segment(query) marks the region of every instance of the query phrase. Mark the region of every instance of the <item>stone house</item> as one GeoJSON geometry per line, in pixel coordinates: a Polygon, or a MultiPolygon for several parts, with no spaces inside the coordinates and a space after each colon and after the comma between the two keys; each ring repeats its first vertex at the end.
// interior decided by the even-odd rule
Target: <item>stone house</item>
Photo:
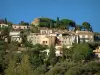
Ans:
{"type": "Polygon", "coordinates": [[[22,39],[20,35],[20,31],[13,31],[9,33],[10,38],[11,36],[11,41],[17,41],[19,43],[23,42],[22,41],[22,39]]]}
{"type": "Polygon", "coordinates": [[[93,54],[94,52],[95,56],[99,58],[100,61],[100,46],[98,46],[94,51],[93,49],[93,54]]]}
{"type": "Polygon", "coordinates": [[[79,39],[78,38],[78,43],[90,42],[94,42],[94,33],[89,31],[76,31],[76,35],[77,35],[79,39]]]}
{"type": "Polygon", "coordinates": [[[8,27],[8,25],[6,24],[0,24],[1,29],[3,27],[8,27]]]}
{"type": "Polygon", "coordinates": [[[23,25],[12,25],[12,29],[15,30],[20,30],[29,29],[30,27],[31,26],[23,25]]]}

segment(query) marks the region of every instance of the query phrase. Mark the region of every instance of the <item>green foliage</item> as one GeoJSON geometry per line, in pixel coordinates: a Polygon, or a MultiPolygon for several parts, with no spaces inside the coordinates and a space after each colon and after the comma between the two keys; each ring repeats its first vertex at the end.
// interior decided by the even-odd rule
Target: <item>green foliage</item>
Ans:
{"type": "Polygon", "coordinates": [[[33,46],[33,44],[31,42],[27,41],[25,43],[25,47],[29,47],[32,48],[33,46]]]}
{"type": "Polygon", "coordinates": [[[7,48],[9,52],[17,51],[18,49],[18,42],[12,42],[8,44],[7,48]]]}
{"type": "Polygon", "coordinates": [[[76,25],[76,30],[82,31],[80,30],[82,30],[82,26],[80,25],[76,25]]]}
{"type": "Polygon", "coordinates": [[[82,69],[86,72],[90,72],[95,73],[100,70],[100,63],[94,62],[95,61],[91,61],[89,62],[83,66],[82,65],[82,69]]]}
{"type": "Polygon", "coordinates": [[[85,30],[89,30],[87,31],[91,30],[91,27],[89,23],[87,22],[83,22],[82,25],[84,29],[85,30]]]}
{"type": "Polygon", "coordinates": [[[29,49],[30,61],[31,62],[33,69],[34,69],[43,64],[43,60],[45,59],[45,54],[42,53],[42,51],[46,49],[46,47],[42,45],[38,44],[37,44],[33,46],[33,49],[32,47],[30,51],[29,49]],[[43,59],[42,60],[42,58],[43,58],[43,59]]]}
{"type": "Polygon", "coordinates": [[[30,59],[30,61],[34,70],[36,68],[39,66],[44,62],[41,61],[43,61],[39,55],[40,54],[34,54],[39,52],[35,51],[32,51],[34,52],[31,52],[30,59]]]}
{"type": "Polygon", "coordinates": [[[58,28],[60,25],[60,21],[58,16],[56,22],[56,27],[58,28]]]}
{"type": "Polygon", "coordinates": [[[36,50],[39,51],[39,52],[44,50],[48,48],[48,46],[39,44],[35,44],[34,46],[33,44],[32,50],[36,50]]]}
{"type": "Polygon", "coordinates": [[[55,49],[53,45],[51,45],[49,55],[48,59],[51,65],[53,66],[57,61],[56,54],[55,53],[55,49]]]}
{"type": "Polygon", "coordinates": [[[63,19],[62,18],[61,23],[64,29],[66,28],[69,29],[69,20],[67,19],[63,19]]]}
{"type": "Polygon", "coordinates": [[[40,22],[39,27],[44,27],[53,28],[54,26],[55,21],[53,19],[47,18],[42,17],[41,19],[40,17],[40,22]]]}
{"type": "Polygon", "coordinates": [[[75,67],[70,68],[66,73],[65,75],[80,75],[81,74],[80,71],[81,73],[80,68],[79,66],[75,66],[75,67]]]}
{"type": "Polygon", "coordinates": [[[56,54],[55,56],[55,49],[53,45],[51,45],[49,54],[49,58],[47,59],[50,59],[55,58],[56,54]]]}
{"type": "Polygon", "coordinates": [[[77,44],[74,48],[74,52],[73,56],[72,56],[74,60],[81,60],[90,59],[87,57],[90,57],[92,50],[89,46],[88,44],[83,43],[81,44],[77,44]]]}
{"type": "Polygon", "coordinates": [[[8,36],[9,35],[10,29],[9,27],[2,27],[1,31],[1,35],[4,36],[8,36]]]}
{"type": "Polygon", "coordinates": [[[59,20],[59,16],[58,18],[57,16],[56,25],[55,27],[61,29],[65,29],[69,30],[69,27],[75,27],[75,22],[71,20],[67,19],[63,19],[59,20]]]}
{"type": "Polygon", "coordinates": [[[33,75],[33,71],[31,67],[32,67],[29,61],[29,56],[28,55],[24,55],[21,62],[18,66],[18,70],[17,68],[18,72],[18,75],[33,75]]]}
{"type": "Polygon", "coordinates": [[[35,69],[33,74],[36,75],[44,75],[48,70],[46,65],[43,65],[39,66],[39,67],[35,69]]]}
{"type": "Polygon", "coordinates": [[[21,25],[29,25],[29,23],[27,22],[22,21],[18,24],[21,25]]]}
{"type": "Polygon", "coordinates": [[[61,73],[62,68],[59,66],[57,66],[53,68],[48,72],[47,71],[46,75],[59,75],[57,74],[64,75],[62,74],[61,73]]]}
{"type": "Polygon", "coordinates": [[[47,22],[40,22],[39,26],[42,27],[48,27],[49,29],[49,23],[47,22]]]}
{"type": "Polygon", "coordinates": [[[73,48],[69,48],[69,49],[64,46],[63,45],[62,52],[62,58],[63,60],[67,59],[71,60],[72,58],[73,52],[73,48]]]}
{"type": "MultiPolygon", "coordinates": [[[[2,71],[4,68],[4,63],[5,51],[6,47],[5,49],[5,42],[1,40],[0,43],[0,68],[1,72],[2,72],[2,71]]],[[[1,74],[1,73],[0,73],[0,74],[1,74]]]]}
{"type": "Polygon", "coordinates": [[[17,71],[16,62],[16,58],[14,57],[15,58],[10,59],[7,69],[5,71],[5,75],[17,75],[17,71]]]}
{"type": "Polygon", "coordinates": [[[67,27],[72,26],[70,27],[75,27],[75,22],[71,20],[67,19],[62,19],[61,21],[63,25],[66,25],[67,27]]]}
{"type": "Polygon", "coordinates": [[[7,24],[7,18],[4,19],[5,24],[7,24]]]}
{"type": "Polygon", "coordinates": [[[31,25],[30,31],[33,33],[38,33],[39,31],[38,27],[34,25],[31,25]]]}
{"type": "MultiPolygon", "coordinates": [[[[100,63],[94,61],[88,60],[87,62],[87,59],[90,59],[91,54],[92,48],[91,50],[92,46],[89,44],[84,44],[86,43],[82,44],[75,44],[72,48],[68,49],[65,47],[62,48],[63,52],[64,60],[60,60],[59,62],[55,54],[55,49],[53,45],[51,45],[50,50],[49,57],[45,56],[45,53],[42,52],[47,49],[47,47],[39,44],[34,45],[30,46],[26,45],[24,46],[29,48],[29,50],[25,52],[22,52],[21,54],[17,54],[13,52],[8,53],[6,56],[6,60],[7,61],[3,61],[3,65],[5,62],[8,63],[4,66],[8,65],[8,66],[5,70],[5,74],[8,75],[90,75],[88,74],[99,75],[100,73],[100,63]],[[46,60],[44,59],[48,58],[48,60],[46,60]],[[17,56],[15,59],[14,56],[17,56]],[[84,60],[84,62],[82,61],[79,60],[84,60]],[[8,59],[9,62],[7,62],[8,59]]],[[[10,44],[8,50],[10,50],[12,48],[13,51],[13,47],[16,46],[17,48],[17,46],[15,43],[14,46],[10,46],[10,44]]],[[[3,45],[2,43],[4,42],[0,42],[1,45],[3,45]]],[[[0,48],[2,48],[1,46],[0,48]]]]}
{"type": "Polygon", "coordinates": [[[24,30],[23,29],[20,33],[20,35],[22,39],[22,43],[24,44],[27,40],[27,36],[28,32],[24,30]]]}

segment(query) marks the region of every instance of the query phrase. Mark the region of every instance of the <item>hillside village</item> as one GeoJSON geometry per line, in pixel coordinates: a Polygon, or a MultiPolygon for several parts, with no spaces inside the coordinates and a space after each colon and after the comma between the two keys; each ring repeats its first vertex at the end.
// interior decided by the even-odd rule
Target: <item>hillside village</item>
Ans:
{"type": "MultiPolygon", "coordinates": [[[[75,30],[75,26],[73,29],[74,30],[68,30],[67,28],[63,29],[55,28],[50,28],[43,26],[45,27],[39,27],[40,21],[40,20],[41,19],[37,18],[33,20],[31,24],[32,25],[26,25],[12,24],[11,29],[9,33],[10,38],[11,40],[9,41],[17,41],[18,43],[22,43],[23,38],[21,36],[22,33],[20,33],[23,32],[23,33],[25,32],[27,33],[28,32],[27,36],[26,34],[25,36],[27,41],[31,42],[33,45],[38,44],[46,45],[50,47],[52,45],[56,46],[54,47],[60,50],[60,48],[64,47],[62,46],[67,46],[65,47],[69,48],[75,43],[80,44],[78,43],[82,43],[89,42],[87,43],[95,42],[95,40],[94,36],[95,36],[93,31],[83,30],[75,30]],[[32,29],[32,27],[34,27],[33,29],[34,30],[37,32],[33,32],[31,31],[32,29]],[[37,29],[34,29],[35,28],[37,27],[37,29]]],[[[6,24],[2,24],[2,23],[0,24],[1,28],[5,27],[9,27],[10,26],[6,24]]],[[[6,42],[8,41],[8,37],[7,39],[5,35],[5,40],[6,42]]]]}
{"type": "MultiPolygon", "coordinates": [[[[82,27],[81,25],[77,25],[74,21],[68,19],[64,19],[60,20],[57,16],[57,20],[56,21],[48,18],[35,18],[30,24],[23,21],[22,21],[18,24],[13,24],[5,19],[6,20],[0,20],[0,38],[2,42],[2,40],[6,43],[7,47],[6,51],[8,54],[10,53],[9,48],[13,53],[13,48],[15,52],[19,54],[24,52],[33,49],[34,52],[35,47],[36,45],[36,49],[40,49],[38,48],[41,47],[40,52],[37,51],[36,54],[33,54],[33,57],[39,53],[46,53],[46,58],[45,56],[41,56],[45,58],[43,58],[44,63],[46,60],[51,59],[55,52],[55,57],[56,55],[57,59],[54,58],[50,63],[49,68],[51,72],[51,67],[55,67],[54,66],[54,64],[61,61],[61,58],[66,60],[66,58],[68,59],[67,64],[71,59],[72,55],[70,50],[74,49],[73,48],[89,50],[91,50],[90,53],[90,54],[92,53],[94,57],[92,58],[95,59],[96,57],[96,61],[98,60],[99,62],[100,58],[100,36],[99,38],[100,34],[99,33],[93,32],[92,26],[87,22],[83,22],[82,27]],[[68,50],[69,55],[67,54],[64,55],[64,49],[66,49],[65,52],[68,50]],[[54,51],[54,53],[52,53],[53,50],[52,49],[51,47],[53,47],[54,51]],[[50,58],[48,57],[50,56],[52,57],[50,58]],[[86,47],[87,49],[83,48],[86,47]],[[50,51],[51,50],[52,50],[51,52],[50,51]],[[51,55],[49,54],[51,53],[51,55]],[[53,66],[52,65],[53,63],[53,66]]],[[[85,59],[85,53],[84,55],[82,54],[84,56],[82,60],[82,62],[86,62],[83,60],[87,59],[89,60],[93,57],[86,57],[85,59]]],[[[91,72],[90,71],[85,74],[87,75],[93,75],[95,74],[91,72]]],[[[78,61],[81,60],[81,55],[81,54],[76,58],[79,60],[78,61]],[[80,58],[78,59],[78,58],[80,55],[80,58]]],[[[50,73],[46,73],[50,71],[45,71],[46,74],[40,74],[43,75],[50,75],[50,73]]],[[[34,63],[40,63],[40,60],[37,60],[39,61],[34,63]]],[[[73,74],[67,74],[66,72],[66,75],[75,75],[73,74]]],[[[61,75],[65,75],[64,73],[62,74],[58,74],[61,75]]],[[[51,75],[57,75],[52,73],[51,75]]],[[[33,64],[34,62],[32,61],[31,63],[33,64]]],[[[33,74],[36,75],[40,75],[38,74],[33,74]]],[[[99,75],[100,74],[96,74],[94,75],[99,75]]],[[[78,51],[76,49],[74,50],[78,51]]],[[[73,50],[72,53],[74,52],[73,50]]],[[[79,75],[81,74],[76,74],[79,75]]],[[[47,61],[46,63],[48,63],[47,61]]],[[[59,65],[61,65],[60,63],[59,65]]],[[[32,75],[31,73],[30,75],[32,75]]],[[[74,59],[74,56],[73,57],[74,59]]]]}

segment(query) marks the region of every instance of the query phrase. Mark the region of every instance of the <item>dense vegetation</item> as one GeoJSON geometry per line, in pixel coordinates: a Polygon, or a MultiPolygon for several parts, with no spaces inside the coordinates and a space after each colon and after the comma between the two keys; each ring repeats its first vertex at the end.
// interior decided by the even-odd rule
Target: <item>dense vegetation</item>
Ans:
{"type": "Polygon", "coordinates": [[[52,28],[65,29],[69,30],[70,28],[74,28],[74,30],[85,30],[92,31],[92,29],[91,25],[87,22],[83,22],[82,25],[79,25],[75,23],[75,21],[68,19],[59,19],[59,17],[56,18],[58,19],[54,20],[49,18],[46,18],[42,17],[38,19],[40,19],[39,27],[45,27],[52,28]]]}
{"type": "Polygon", "coordinates": [[[24,51],[23,51],[20,53],[17,52],[19,47],[20,47],[18,43],[16,42],[12,42],[8,43],[1,40],[0,43],[0,74],[3,75],[100,75],[100,63],[96,57],[94,57],[93,50],[98,45],[94,46],[96,45],[86,43],[78,44],[73,45],[73,47],[69,49],[68,49],[64,47],[63,46],[62,51],[63,51],[62,56],[60,56],[56,57],[55,53],[55,49],[54,46],[49,47],[45,46],[39,44],[33,45],[29,42],[25,42],[22,47],[28,50],[24,51]],[[45,51],[46,49],[50,49],[50,52],[48,57],[45,51]]]}

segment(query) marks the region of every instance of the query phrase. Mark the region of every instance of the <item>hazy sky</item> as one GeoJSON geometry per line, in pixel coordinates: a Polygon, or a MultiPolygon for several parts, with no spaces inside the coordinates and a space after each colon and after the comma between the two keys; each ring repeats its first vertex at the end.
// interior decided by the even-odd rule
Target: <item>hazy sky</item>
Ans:
{"type": "Polygon", "coordinates": [[[86,21],[90,23],[92,26],[94,31],[96,31],[100,32],[100,23],[99,25],[100,21],[100,0],[0,0],[0,18],[5,18],[6,16],[6,18],[14,23],[18,23],[22,20],[27,22],[31,22],[34,18],[41,17],[48,17],[54,19],[56,19],[56,17],[59,17],[60,19],[65,18],[70,19],[75,21],[76,23],[81,25],[82,23],[82,22],[86,21]]]}

